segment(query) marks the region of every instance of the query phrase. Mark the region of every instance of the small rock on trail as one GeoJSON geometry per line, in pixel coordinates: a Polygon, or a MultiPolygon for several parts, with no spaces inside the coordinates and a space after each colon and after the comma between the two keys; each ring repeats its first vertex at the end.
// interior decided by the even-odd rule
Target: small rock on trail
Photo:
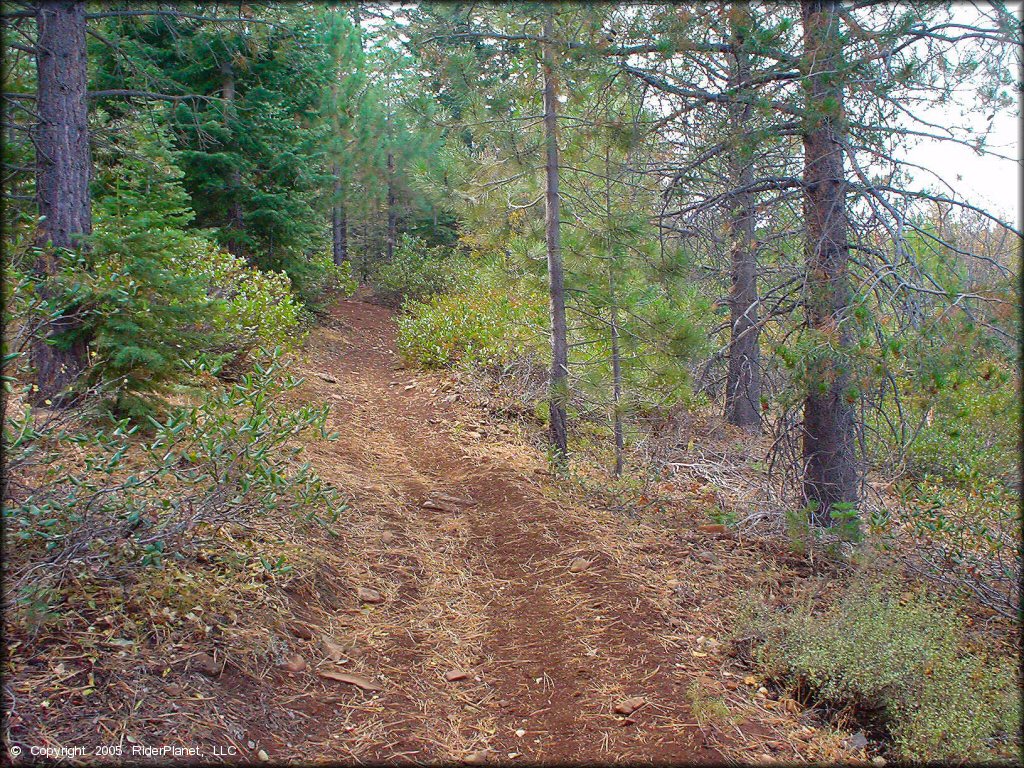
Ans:
{"type": "Polygon", "coordinates": [[[636,696],[624,700],[617,703],[614,707],[614,713],[627,716],[632,714],[646,704],[646,699],[640,696],[636,696]]]}
{"type": "Polygon", "coordinates": [[[362,602],[372,604],[378,604],[384,602],[384,597],[380,592],[374,589],[366,587],[359,587],[357,590],[357,598],[362,602]]]}

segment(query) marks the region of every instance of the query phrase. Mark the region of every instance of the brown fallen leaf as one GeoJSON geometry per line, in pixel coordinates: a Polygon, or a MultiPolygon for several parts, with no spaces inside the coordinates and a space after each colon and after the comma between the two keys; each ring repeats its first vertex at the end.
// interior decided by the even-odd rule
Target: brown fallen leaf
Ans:
{"type": "Polygon", "coordinates": [[[645,698],[641,696],[635,696],[619,702],[614,706],[614,712],[617,714],[628,716],[646,704],[645,698]]]}
{"type": "Polygon", "coordinates": [[[461,511],[458,505],[438,499],[432,498],[428,498],[421,504],[422,508],[435,510],[452,513],[456,513],[461,511]]]}
{"type": "Polygon", "coordinates": [[[368,691],[381,691],[383,686],[368,678],[360,675],[338,671],[329,670],[318,670],[318,674],[324,678],[352,685],[368,691]]]}
{"type": "Polygon", "coordinates": [[[385,599],[381,593],[374,589],[366,587],[359,587],[357,590],[357,598],[362,602],[374,604],[382,603],[385,599]]]}
{"type": "Polygon", "coordinates": [[[390,531],[385,531],[381,536],[380,540],[384,544],[390,544],[394,542],[396,538],[394,532],[390,531]]]}
{"type": "Polygon", "coordinates": [[[585,571],[593,564],[593,560],[588,559],[581,557],[574,560],[570,566],[569,571],[572,573],[579,573],[585,571]]]}
{"type": "Polygon", "coordinates": [[[282,666],[285,670],[291,673],[300,673],[306,670],[308,665],[305,659],[300,655],[297,654],[290,657],[282,666]]]}
{"type": "Polygon", "coordinates": [[[216,677],[220,675],[223,670],[223,664],[218,662],[210,655],[206,653],[201,653],[194,658],[193,664],[193,668],[205,675],[211,677],[216,677]]]}
{"type": "Polygon", "coordinates": [[[449,670],[445,675],[445,679],[449,682],[453,682],[465,679],[469,677],[469,673],[465,670],[459,669],[449,670]]]}
{"type": "Polygon", "coordinates": [[[326,635],[321,638],[321,646],[327,659],[333,661],[340,661],[346,658],[347,652],[345,648],[326,635]]]}
{"type": "Polygon", "coordinates": [[[305,640],[312,640],[315,636],[314,632],[307,625],[297,622],[291,622],[288,626],[290,632],[294,635],[305,640]]]}
{"type": "Polygon", "coordinates": [[[728,530],[726,526],[722,524],[710,524],[708,525],[702,525],[698,526],[698,531],[707,534],[727,534],[728,530]]]}
{"type": "Polygon", "coordinates": [[[480,750],[468,753],[463,759],[464,764],[477,765],[483,764],[488,760],[490,750],[480,750]]]}

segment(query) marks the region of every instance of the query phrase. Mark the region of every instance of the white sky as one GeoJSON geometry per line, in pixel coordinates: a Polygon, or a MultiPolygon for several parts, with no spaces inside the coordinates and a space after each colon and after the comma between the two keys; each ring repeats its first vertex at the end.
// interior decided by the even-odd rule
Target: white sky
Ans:
{"type": "MultiPolygon", "coordinates": [[[[935,175],[916,171],[913,177],[922,186],[929,186],[950,195],[950,189],[936,179],[936,175],[952,187],[958,197],[1000,215],[1012,223],[1020,223],[1020,191],[1021,175],[1020,126],[1018,116],[1007,111],[995,112],[986,146],[994,152],[1015,159],[1011,160],[979,154],[964,146],[936,140],[924,140],[904,152],[905,159],[931,170],[935,175]]],[[[976,97],[971,92],[960,95],[963,104],[921,110],[921,116],[934,124],[968,126],[976,130],[984,128],[987,116],[975,114],[963,114],[964,105],[970,105],[976,97]]],[[[977,10],[968,3],[954,4],[953,13],[956,20],[970,23],[978,19],[977,10]]],[[[1008,9],[1020,19],[1022,2],[1007,3],[1008,9]]]]}
{"type": "MultiPolygon", "coordinates": [[[[905,158],[932,171],[956,190],[957,196],[1007,218],[1011,222],[1019,222],[1020,208],[1021,159],[1019,137],[1020,128],[1016,116],[1000,112],[993,120],[993,127],[988,144],[991,149],[1009,157],[1016,158],[1016,162],[989,156],[980,156],[969,148],[949,142],[926,140],[905,151],[905,158]]],[[[914,177],[919,184],[935,187],[937,191],[949,193],[947,188],[930,175],[916,170],[914,177]]]]}

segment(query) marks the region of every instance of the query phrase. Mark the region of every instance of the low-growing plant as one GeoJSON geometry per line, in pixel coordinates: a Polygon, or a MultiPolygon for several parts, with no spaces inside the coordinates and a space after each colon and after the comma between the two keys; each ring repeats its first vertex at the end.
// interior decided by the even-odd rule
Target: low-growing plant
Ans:
{"type": "Polygon", "coordinates": [[[686,695],[690,708],[699,727],[728,725],[731,721],[731,714],[723,697],[706,691],[700,683],[694,681],[687,690],[686,695]]]}
{"type": "Polygon", "coordinates": [[[217,310],[204,325],[209,342],[202,351],[205,364],[217,373],[222,365],[229,365],[232,370],[244,370],[251,355],[261,348],[279,348],[287,353],[301,346],[304,335],[300,330],[301,305],[292,295],[290,278],[284,273],[258,270],[246,264],[244,260],[205,241],[200,241],[182,259],[182,268],[198,276],[206,294],[217,303],[217,310]]]}
{"type": "Polygon", "coordinates": [[[375,294],[379,300],[396,307],[407,301],[419,301],[454,287],[460,273],[460,260],[451,249],[439,246],[431,247],[419,238],[403,234],[397,243],[391,260],[378,265],[371,279],[375,294]]]}
{"type": "Polygon", "coordinates": [[[1005,665],[966,648],[965,621],[955,609],[941,607],[925,592],[899,593],[894,585],[856,582],[833,606],[818,612],[805,605],[785,613],[752,602],[740,630],[755,637],[753,658],[765,674],[791,689],[798,700],[873,719],[875,725],[886,731],[899,758],[919,761],[974,760],[1005,757],[1018,748],[1020,709],[1016,691],[1016,674],[1005,665]]]}
{"type": "MultiPolygon", "coordinates": [[[[301,437],[312,432],[324,438],[327,406],[289,406],[283,397],[300,383],[288,373],[280,349],[272,351],[230,386],[216,388],[198,405],[178,409],[161,422],[151,418],[152,436],[141,440],[138,427],[125,418],[106,428],[96,421],[95,398],[82,398],[76,407],[80,418],[72,419],[68,408],[42,417],[29,407],[8,413],[2,430],[9,471],[17,476],[6,485],[3,512],[8,545],[17,544],[21,565],[8,585],[16,598],[21,592],[35,600],[47,591],[41,587],[70,564],[88,562],[112,572],[131,566],[158,566],[202,537],[216,538],[222,527],[259,525],[272,512],[289,512],[329,529],[345,503],[337,491],[323,482],[307,463],[300,463],[301,437]]],[[[193,375],[210,377],[199,365],[193,375]]]]}
{"type": "Polygon", "coordinates": [[[437,295],[425,301],[406,304],[406,313],[399,321],[398,347],[401,353],[409,360],[425,368],[441,368],[461,365],[482,367],[509,364],[524,357],[540,353],[540,338],[546,319],[546,309],[542,298],[535,296],[517,298],[495,288],[437,295]]]}
{"type": "Polygon", "coordinates": [[[287,271],[296,295],[308,311],[315,313],[322,312],[330,302],[341,296],[351,296],[358,287],[358,282],[353,275],[351,262],[347,261],[337,266],[329,254],[320,254],[296,259],[289,263],[287,271]]]}
{"type": "Polygon", "coordinates": [[[898,503],[896,513],[880,527],[879,545],[899,556],[910,544],[910,549],[901,558],[908,567],[928,579],[970,594],[985,605],[1011,619],[1018,617],[1020,609],[1021,548],[1020,497],[1002,479],[977,474],[971,483],[950,482],[948,477],[928,473],[919,478],[909,479],[897,487],[898,503]]]}

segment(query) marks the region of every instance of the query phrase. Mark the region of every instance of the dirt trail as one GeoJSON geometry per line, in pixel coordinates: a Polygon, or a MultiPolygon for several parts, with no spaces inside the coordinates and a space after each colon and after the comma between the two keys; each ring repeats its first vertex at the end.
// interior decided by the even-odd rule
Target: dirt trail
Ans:
{"type": "Polygon", "coordinates": [[[551,500],[550,483],[537,453],[506,446],[479,431],[458,427],[467,417],[437,389],[441,378],[402,369],[395,351],[395,327],[390,311],[355,300],[341,302],[333,309],[334,327],[317,331],[310,343],[310,379],[320,381],[304,396],[329,398],[339,439],[312,452],[318,471],[347,488],[363,486],[354,507],[376,517],[386,538],[378,558],[365,569],[365,578],[387,596],[383,605],[341,616],[335,636],[357,623],[366,643],[358,662],[385,682],[374,699],[359,691],[304,712],[332,732],[336,753],[315,755],[321,759],[389,761],[485,760],[489,762],[717,762],[722,756],[706,742],[685,701],[690,679],[676,662],[680,651],[665,639],[665,620],[630,574],[604,553],[588,527],[586,510],[562,508],[551,500]],[[628,718],[613,712],[614,705],[638,695],[646,702],[628,718]],[[460,501],[441,500],[440,509],[422,505],[440,494],[460,501]],[[580,572],[569,570],[578,557],[593,561],[580,572]],[[451,682],[444,675],[457,669],[469,675],[451,682]]]}

